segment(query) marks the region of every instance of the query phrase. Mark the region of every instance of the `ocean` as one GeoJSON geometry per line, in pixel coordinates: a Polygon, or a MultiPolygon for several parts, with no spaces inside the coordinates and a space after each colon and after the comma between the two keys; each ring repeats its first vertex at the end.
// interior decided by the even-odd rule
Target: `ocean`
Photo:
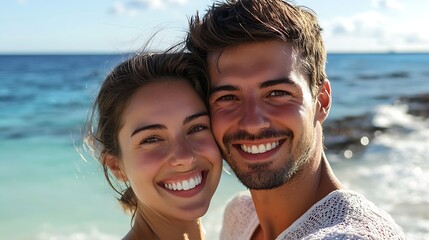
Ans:
{"type": "MultiPolygon", "coordinates": [[[[130,229],[130,216],[124,214],[115,199],[115,195],[106,182],[98,162],[87,155],[85,161],[80,154],[82,148],[81,131],[90,106],[103,78],[117,64],[127,55],[2,55],[0,62],[0,238],[20,240],[34,239],[59,240],[101,240],[120,239],[130,229]]],[[[325,124],[325,139],[328,157],[337,176],[346,187],[363,194],[381,208],[387,211],[404,230],[409,239],[429,239],[429,54],[329,54],[327,70],[332,87],[333,103],[329,117],[325,124]]],[[[218,239],[224,206],[237,192],[245,190],[230,172],[225,163],[222,178],[209,210],[203,219],[208,240],[218,239]]]]}

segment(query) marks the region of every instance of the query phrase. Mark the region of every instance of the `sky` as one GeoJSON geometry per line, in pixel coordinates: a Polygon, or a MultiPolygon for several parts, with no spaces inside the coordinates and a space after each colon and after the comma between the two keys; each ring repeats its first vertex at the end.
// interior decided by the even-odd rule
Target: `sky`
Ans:
{"type": "MultiPolygon", "coordinates": [[[[188,19],[198,11],[202,14],[212,4],[213,0],[55,0],[4,0],[0,12],[0,54],[53,53],[124,53],[141,49],[152,36],[156,34],[148,47],[154,49],[163,49],[183,39],[186,32],[188,19]]],[[[429,1],[423,0],[295,0],[296,4],[308,7],[315,11],[324,30],[323,35],[328,52],[429,52],[429,1]]]]}

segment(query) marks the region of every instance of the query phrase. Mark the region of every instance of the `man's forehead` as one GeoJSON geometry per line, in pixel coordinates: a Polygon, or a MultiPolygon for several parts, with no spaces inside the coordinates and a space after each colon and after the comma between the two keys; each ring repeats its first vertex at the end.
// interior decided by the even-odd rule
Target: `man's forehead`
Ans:
{"type": "Polygon", "coordinates": [[[218,73],[227,74],[238,71],[241,72],[247,72],[253,69],[258,68],[279,67],[279,65],[286,67],[293,64],[295,61],[296,57],[290,44],[284,43],[277,41],[270,41],[268,42],[264,42],[248,44],[244,44],[236,46],[229,47],[225,49],[215,51],[208,54],[207,60],[211,74],[218,73]]]}
{"type": "Polygon", "coordinates": [[[244,78],[250,78],[250,77],[262,74],[266,75],[267,74],[276,74],[276,75],[287,72],[285,68],[280,68],[272,64],[265,62],[258,62],[256,61],[251,64],[244,65],[232,64],[225,66],[220,66],[218,70],[215,70],[211,76],[215,76],[223,78],[235,77],[244,78]]]}
{"type": "Polygon", "coordinates": [[[288,64],[283,61],[265,61],[260,59],[256,59],[253,61],[249,61],[245,63],[241,62],[234,62],[222,63],[221,61],[217,65],[216,62],[212,62],[209,67],[210,78],[212,83],[221,79],[232,78],[236,77],[241,78],[249,78],[258,76],[261,77],[271,77],[288,76],[292,70],[292,65],[288,64]]]}

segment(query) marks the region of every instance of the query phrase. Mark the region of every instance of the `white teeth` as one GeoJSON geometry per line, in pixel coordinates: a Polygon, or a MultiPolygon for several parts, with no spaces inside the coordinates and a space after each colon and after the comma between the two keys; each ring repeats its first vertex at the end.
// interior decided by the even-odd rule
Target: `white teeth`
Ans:
{"type": "Polygon", "coordinates": [[[185,180],[182,182],[183,190],[185,190],[185,191],[190,189],[189,182],[185,180]]]}
{"type": "Polygon", "coordinates": [[[264,144],[256,145],[251,145],[247,146],[245,145],[241,145],[241,149],[245,152],[253,154],[257,154],[264,153],[273,149],[274,149],[279,146],[279,141],[276,141],[276,142],[264,144]]]}
{"type": "Polygon", "coordinates": [[[251,148],[251,153],[254,154],[255,154],[259,153],[257,145],[256,147],[254,144],[251,148]]]}
{"type": "Polygon", "coordinates": [[[189,182],[190,186],[190,188],[194,188],[196,185],[196,183],[194,179],[192,177],[189,182]]]}
{"type": "Polygon", "coordinates": [[[200,184],[201,184],[202,180],[202,175],[198,175],[200,176],[191,177],[191,178],[187,180],[183,180],[179,182],[173,183],[164,184],[164,187],[170,190],[178,191],[183,190],[189,190],[194,188],[200,184]]]}

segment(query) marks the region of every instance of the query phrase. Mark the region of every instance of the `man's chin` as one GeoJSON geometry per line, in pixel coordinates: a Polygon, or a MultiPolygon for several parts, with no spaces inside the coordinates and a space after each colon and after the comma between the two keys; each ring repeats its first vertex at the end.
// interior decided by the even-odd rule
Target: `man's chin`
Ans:
{"type": "Polygon", "coordinates": [[[278,172],[270,170],[264,170],[254,171],[247,173],[240,171],[234,170],[235,174],[241,183],[247,188],[251,190],[270,190],[281,186],[285,183],[284,179],[281,175],[283,174],[278,172]]]}

